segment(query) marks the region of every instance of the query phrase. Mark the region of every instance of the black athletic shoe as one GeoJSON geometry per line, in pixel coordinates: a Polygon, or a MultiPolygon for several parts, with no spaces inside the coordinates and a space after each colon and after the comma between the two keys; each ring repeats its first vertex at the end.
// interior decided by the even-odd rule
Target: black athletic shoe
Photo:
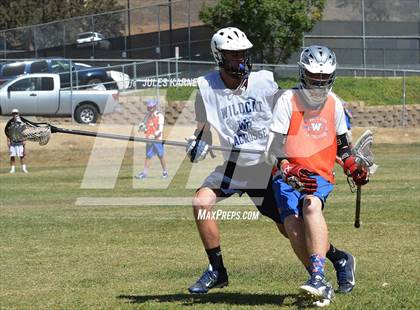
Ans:
{"type": "Polygon", "coordinates": [[[224,268],[220,270],[214,270],[210,264],[208,268],[197,281],[197,282],[188,289],[191,294],[203,294],[207,293],[210,289],[215,288],[220,288],[224,287],[228,285],[228,277],[226,269],[224,268]]]}
{"type": "Polygon", "coordinates": [[[337,281],[339,286],[337,290],[337,293],[345,294],[350,293],[353,289],[355,285],[355,280],[356,260],[354,256],[347,252],[343,252],[347,255],[347,259],[343,258],[333,264],[336,271],[337,281]]]}

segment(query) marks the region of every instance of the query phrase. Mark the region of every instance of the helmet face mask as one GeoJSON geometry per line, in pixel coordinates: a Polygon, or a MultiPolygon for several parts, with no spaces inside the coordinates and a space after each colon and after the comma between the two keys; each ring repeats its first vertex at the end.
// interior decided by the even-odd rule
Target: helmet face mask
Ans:
{"type": "Polygon", "coordinates": [[[326,47],[320,46],[311,46],[304,49],[301,54],[299,63],[300,87],[302,96],[308,106],[313,109],[318,109],[322,108],[335,81],[336,59],[333,51],[326,47]]]}
{"type": "Polygon", "coordinates": [[[234,27],[222,28],[214,34],[211,41],[211,45],[212,53],[217,64],[221,68],[231,77],[237,79],[245,79],[252,69],[252,65],[248,50],[253,46],[242,31],[234,27]]]}
{"type": "Polygon", "coordinates": [[[247,76],[251,70],[252,66],[248,50],[237,51],[223,50],[221,51],[222,63],[218,65],[225,70],[227,74],[235,78],[241,79],[247,76]]]}

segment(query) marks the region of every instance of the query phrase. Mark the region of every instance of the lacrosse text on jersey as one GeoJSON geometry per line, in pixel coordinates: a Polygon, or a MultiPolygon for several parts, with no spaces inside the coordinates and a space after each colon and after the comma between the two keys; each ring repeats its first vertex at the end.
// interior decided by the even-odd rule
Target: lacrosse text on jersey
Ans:
{"type": "MultiPolygon", "coordinates": [[[[205,109],[207,121],[218,133],[221,146],[259,150],[263,151],[267,142],[268,130],[271,121],[272,113],[273,99],[278,87],[274,80],[272,72],[262,70],[257,72],[251,72],[248,79],[247,87],[239,90],[233,90],[227,89],[218,72],[212,72],[198,79],[198,83],[200,92],[205,109]]],[[[241,152],[237,161],[238,166],[250,166],[263,162],[264,158],[259,154],[253,154],[241,152]]],[[[229,159],[230,152],[222,152],[225,160],[229,159]]]]}
{"type": "Polygon", "coordinates": [[[237,147],[245,143],[250,143],[257,140],[262,139],[266,140],[268,131],[267,127],[262,129],[259,129],[254,132],[247,132],[234,134],[233,138],[228,137],[228,139],[233,147],[237,147]]]}
{"type": "Polygon", "coordinates": [[[333,171],[337,150],[335,123],[335,101],[332,96],[328,96],[327,100],[323,107],[320,111],[312,111],[305,108],[300,100],[299,96],[296,94],[291,98],[292,104],[292,114],[291,118],[285,146],[285,150],[290,162],[304,166],[320,175],[332,183],[334,183],[333,171]]]}

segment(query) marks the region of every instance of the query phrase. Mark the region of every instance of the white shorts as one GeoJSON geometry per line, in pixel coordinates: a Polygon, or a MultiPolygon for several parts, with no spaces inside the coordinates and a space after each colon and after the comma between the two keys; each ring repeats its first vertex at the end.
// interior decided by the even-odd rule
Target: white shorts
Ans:
{"type": "Polygon", "coordinates": [[[22,145],[14,145],[10,146],[9,151],[10,157],[23,157],[24,155],[24,146],[22,145]]]}

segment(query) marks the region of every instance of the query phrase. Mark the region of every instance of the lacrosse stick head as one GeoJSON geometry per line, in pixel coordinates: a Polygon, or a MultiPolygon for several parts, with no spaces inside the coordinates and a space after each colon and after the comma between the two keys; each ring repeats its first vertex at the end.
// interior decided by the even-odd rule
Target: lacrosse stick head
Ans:
{"type": "Polygon", "coordinates": [[[46,124],[42,125],[37,125],[22,121],[20,122],[13,122],[6,128],[6,132],[9,139],[13,141],[32,141],[37,142],[41,145],[46,145],[50,138],[51,134],[51,130],[50,126],[46,124]]]}
{"type": "Polygon", "coordinates": [[[369,170],[369,174],[374,174],[379,166],[374,163],[374,158],[372,150],[373,140],[373,134],[370,130],[366,130],[358,140],[357,140],[353,149],[353,152],[356,158],[358,165],[367,167],[369,170]]]}

